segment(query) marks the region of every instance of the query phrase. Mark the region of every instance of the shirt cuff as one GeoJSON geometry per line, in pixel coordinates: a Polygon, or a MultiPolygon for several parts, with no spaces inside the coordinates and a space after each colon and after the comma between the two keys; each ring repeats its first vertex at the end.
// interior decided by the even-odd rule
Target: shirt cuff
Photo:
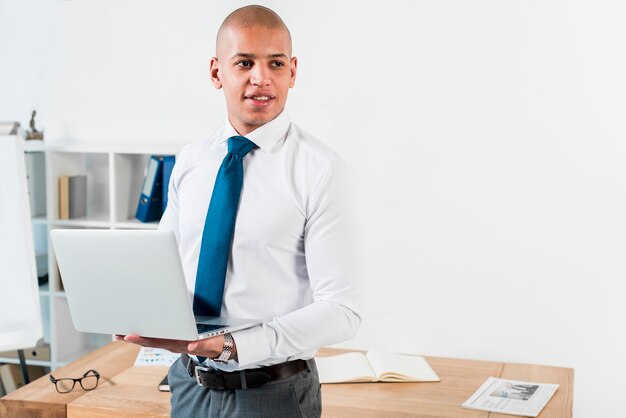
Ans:
{"type": "Polygon", "coordinates": [[[268,339],[267,332],[270,331],[264,324],[231,333],[237,349],[237,360],[239,367],[244,368],[249,365],[261,362],[271,357],[270,352],[270,345],[268,339]]]}

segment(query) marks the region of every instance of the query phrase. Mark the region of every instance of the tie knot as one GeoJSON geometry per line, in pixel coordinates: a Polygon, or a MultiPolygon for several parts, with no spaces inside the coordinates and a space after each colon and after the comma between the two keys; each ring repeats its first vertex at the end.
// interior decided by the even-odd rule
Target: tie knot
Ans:
{"type": "Polygon", "coordinates": [[[228,139],[228,152],[238,155],[242,159],[253,149],[255,144],[248,139],[242,136],[233,136],[228,139]]]}

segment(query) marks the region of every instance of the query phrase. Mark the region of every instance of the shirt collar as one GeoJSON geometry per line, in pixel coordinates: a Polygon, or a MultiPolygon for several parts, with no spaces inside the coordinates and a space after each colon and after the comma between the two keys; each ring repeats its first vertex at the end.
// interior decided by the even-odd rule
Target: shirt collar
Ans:
{"type": "MultiPolygon", "coordinates": [[[[290,120],[285,111],[284,111],[271,121],[257,128],[244,136],[263,150],[269,152],[277,142],[285,137],[290,126],[290,120]]],[[[224,144],[231,136],[240,136],[233,127],[227,118],[220,143],[224,144]]]]}

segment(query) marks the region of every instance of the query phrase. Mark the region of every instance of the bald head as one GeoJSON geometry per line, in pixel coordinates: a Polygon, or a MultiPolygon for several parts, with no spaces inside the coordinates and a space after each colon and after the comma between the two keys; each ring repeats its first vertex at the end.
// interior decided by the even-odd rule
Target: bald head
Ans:
{"type": "Polygon", "coordinates": [[[223,22],[218,31],[216,42],[216,52],[219,57],[223,44],[228,36],[228,33],[233,30],[243,29],[255,26],[259,26],[271,29],[280,29],[286,32],[288,40],[288,51],[291,56],[291,36],[287,27],[279,15],[272,10],[266,7],[258,5],[250,5],[238,9],[229,14],[223,22]]]}

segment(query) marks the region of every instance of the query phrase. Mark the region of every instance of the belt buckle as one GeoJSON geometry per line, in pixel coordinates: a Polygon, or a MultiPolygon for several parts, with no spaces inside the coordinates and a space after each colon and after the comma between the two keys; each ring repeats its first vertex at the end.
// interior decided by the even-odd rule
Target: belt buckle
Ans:
{"type": "Polygon", "coordinates": [[[195,372],[194,370],[196,380],[198,385],[203,386],[204,386],[201,381],[199,372],[208,372],[209,370],[209,368],[202,366],[199,365],[195,367],[195,372]]]}

